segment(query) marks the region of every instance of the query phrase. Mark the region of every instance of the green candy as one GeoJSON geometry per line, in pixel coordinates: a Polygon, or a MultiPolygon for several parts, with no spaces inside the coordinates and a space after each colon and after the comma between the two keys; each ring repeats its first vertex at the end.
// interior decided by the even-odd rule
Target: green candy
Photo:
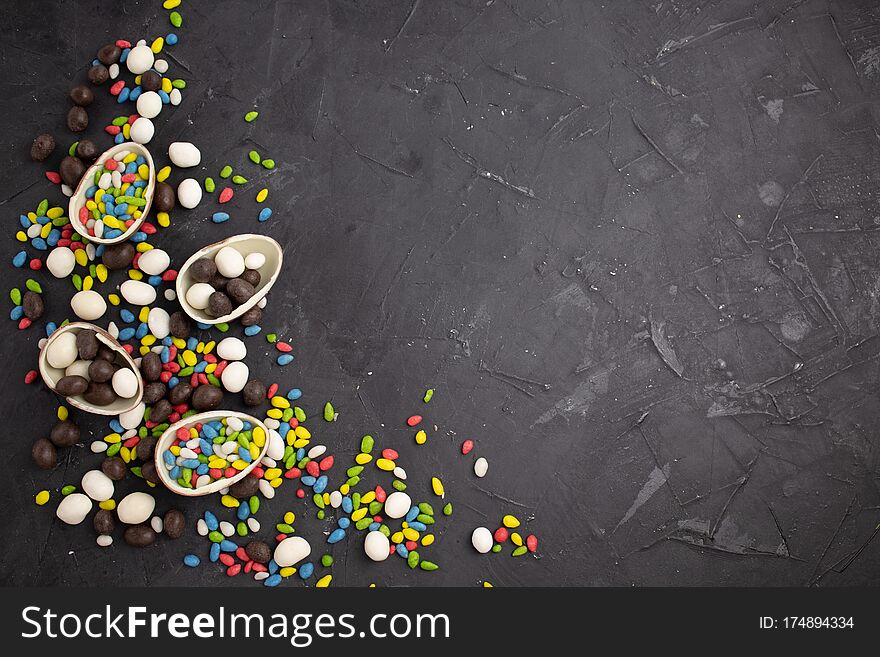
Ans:
{"type": "Polygon", "coordinates": [[[378,530],[378,531],[384,535],[390,538],[391,534],[391,530],[385,524],[381,524],[378,530]]]}
{"type": "Polygon", "coordinates": [[[72,157],[75,155],[76,149],[78,145],[79,141],[74,141],[71,145],[68,150],[68,155],[72,157]]]}
{"type": "MultiPolygon", "coordinates": [[[[118,116],[112,120],[112,125],[119,127],[124,125],[128,122],[129,116],[118,116]]],[[[101,173],[99,170],[96,175],[100,178],[101,173]]]]}
{"type": "Polygon", "coordinates": [[[417,551],[414,550],[409,552],[407,559],[407,564],[410,569],[414,569],[419,565],[420,561],[420,557],[417,551]]]}
{"type": "Polygon", "coordinates": [[[348,478],[346,482],[349,487],[354,487],[358,485],[360,481],[360,477],[356,476],[355,476],[348,478]]]}
{"type": "Polygon", "coordinates": [[[355,523],[356,529],[361,531],[367,528],[374,520],[370,517],[365,517],[355,523]]]}
{"type": "Polygon", "coordinates": [[[233,171],[232,167],[229,165],[225,165],[221,170],[219,174],[221,178],[225,178],[223,179],[229,178],[233,171]]]}
{"type": "Polygon", "coordinates": [[[313,501],[316,506],[320,509],[324,509],[325,505],[323,499],[323,495],[316,493],[313,496],[313,501]]]}
{"type": "Polygon", "coordinates": [[[362,439],[360,447],[360,451],[363,453],[371,453],[374,446],[374,438],[370,435],[365,435],[362,439]]]}
{"type": "Polygon", "coordinates": [[[232,178],[232,182],[239,185],[247,183],[248,181],[246,178],[240,175],[234,175],[232,178]]]}
{"type": "Polygon", "coordinates": [[[306,418],[305,411],[300,407],[296,406],[293,410],[294,410],[294,414],[299,423],[305,422],[306,418]]]}
{"type": "Polygon", "coordinates": [[[294,529],[288,524],[284,523],[276,524],[276,530],[280,533],[289,534],[294,533],[294,529]]]}
{"type": "Polygon", "coordinates": [[[20,305],[22,300],[22,294],[20,288],[12,288],[10,291],[10,298],[14,305],[20,305]]]}
{"type": "Polygon", "coordinates": [[[210,177],[206,177],[204,184],[204,188],[207,193],[213,193],[216,188],[215,181],[210,177]]]}
{"type": "Polygon", "coordinates": [[[453,512],[453,507],[451,502],[449,502],[443,507],[442,511],[445,516],[451,516],[453,512]]]}
{"type": "Polygon", "coordinates": [[[225,540],[225,536],[220,532],[216,530],[209,532],[208,537],[210,541],[215,543],[219,543],[225,540]]]}
{"type": "Polygon", "coordinates": [[[334,559],[330,554],[326,554],[321,557],[321,562],[322,566],[328,568],[333,565],[334,559]]]}
{"type": "Polygon", "coordinates": [[[38,294],[42,294],[43,290],[39,282],[31,278],[27,279],[25,284],[28,290],[38,294]]]}
{"type": "Polygon", "coordinates": [[[376,501],[372,501],[369,505],[368,509],[370,514],[370,516],[374,516],[378,514],[382,511],[383,507],[383,503],[376,501]]]}
{"type": "Polygon", "coordinates": [[[329,401],[325,403],[323,413],[324,421],[331,422],[335,420],[335,413],[333,405],[329,401]]]}
{"type": "Polygon", "coordinates": [[[325,517],[325,511],[322,509],[317,512],[316,516],[319,520],[323,520],[325,517]]]}
{"type": "Polygon", "coordinates": [[[259,164],[261,160],[260,156],[258,152],[254,150],[251,150],[248,154],[249,159],[255,164],[259,164]]]}
{"type": "Polygon", "coordinates": [[[255,111],[248,111],[244,116],[244,120],[249,123],[250,123],[256,120],[259,115],[259,112],[255,111]]]}
{"type": "Polygon", "coordinates": [[[261,164],[265,169],[270,170],[274,169],[276,165],[274,160],[272,159],[264,159],[261,163],[261,164]]]}
{"type": "Polygon", "coordinates": [[[61,490],[61,495],[66,496],[76,491],[76,486],[72,485],[65,485],[61,490]]]}
{"type": "Polygon", "coordinates": [[[275,343],[277,340],[277,334],[273,333],[270,333],[266,335],[266,339],[268,343],[275,343]]]}
{"type": "Polygon", "coordinates": [[[248,503],[251,514],[254,515],[257,513],[260,507],[260,498],[255,495],[249,498],[248,503]]]}
{"type": "Polygon", "coordinates": [[[511,555],[514,557],[518,557],[524,555],[528,550],[527,546],[522,545],[516,548],[512,551],[511,555]]]}
{"type": "Polygon", "coordinates": [[[407,489],[407,485],[403,482],[395,479],[392,483],[392,487],[396,490],[402,492],[406,490],[407,489]]]}
{"type": "Polygon", "coordinates": [[[418,508],[421,513],[431,516],[433,516],[434,512],[433,508],[430,504],[426,502],[418,503],[418,508]]]}
{"type": "Polygon", "coordinates": [[[174,11],[169,14],[169,20],[172,25],[176,28],[180,28],[183,24],[183,20],[181,15],[178,11],[174,11]]]}
{"type": "Polygon", "coordinates": [[[438,565],[432,562],[428,561],[420,561],[419,566],[422,570],[429,571],[433,571],[438,569],[439,567],[438,565]]]}
{"type": "Polygon", "coordinates": [[[423,402],[426,403],[430,402],[434,394],[434,389],[427,389],[425,393],[423,398],[423,402]]]}
{"type": "Polygon", "coordinates": [[[360,507],[361,503],[361,496],[359,492],[355,492],[351,494],[351,498],[353,509],[353,511],[357,511],[360,507]]]}
{"type": "Polygon", "coordinates": [[[35,212],[37,216],[45,216],[46,212],[48,211],[49,205],[48,199],[43,199],[38,205],[35,212]]]}
{"type": "Polygon", "coordinates": [[[186,81],[182,79],[176,79],[172,81],[172,87],[174,88],[181,89],[185,89],[186,87],[186,81]]]}
{"type": "Polygon", "coordinates": [[[73,274],[71,278],[72,282],[76,290],[81,291],[82,289],[82,277],[78,274],[73,274]]]}
{"type": "Polygon", "coordinates": [[[242,521],[239,521],[236,526],[236,531],[239,536],[244,537],[248,535],[248,527],[246,523],[242,521]]]}
{"type": "Polygon", "coordinates": [[[492,550],[493,553],[497,553],[501,552],[502,548],[502,546],[501,545],[497,543],[493,545],[492,550]]]}
{"type": "Polygon", "coordinates": [[[435,523],[434,517],[426,514],[418,514],[416,518],[417,522],[421,522],[426,525],[431,525],[435,523]]]}

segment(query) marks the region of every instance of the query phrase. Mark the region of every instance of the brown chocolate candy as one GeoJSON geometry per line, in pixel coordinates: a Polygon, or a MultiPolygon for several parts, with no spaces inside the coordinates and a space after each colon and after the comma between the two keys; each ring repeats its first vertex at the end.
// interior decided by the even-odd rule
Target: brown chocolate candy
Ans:
{"type": "Polygon", "coordinates": [[[140,85],[143,91],[157,91],[161,88],[162,76],[157,72],[153,70],[149,70],[142,74],[140,85]]]}
{"type": "Polygon", "coordinates": [[[146,436],[136,445],[136,454],[137,458],[143,461],[148,461],[152,459],[157,441],[157,439],[151,436],[146,436]]]}
{"type": "Polygon", "coordinates": [[[111,362],[98,358],[97,358],[90,363],[88,370],[89,378],[91,383],[104,383],[111,380],[116,370],[114,366],[111,362]]]}
{"type": "Polygon", "coordinates": [[[72,106],[68,112],[67,117],[67,126],[70,131],[78,133],[86,130],[89,124],[89,119],[88,114],[85,109],[79,106],[72,106]]]}
{"type": "Polygon", "coordinates": [[[246,554],[254,561],[261,564],[268,564],[272,557],[272,549],[266,542],[255,540],[248,543],[245,547],[246,554]]]}
{"type": "Polygon", "coordinates": [[[97,338],[97,333],[91,329],[85,329],[78,332],[76,336],[76,345],[79,358],[83,360],[94,360],[97,355],[100,348],[101,344],[97,338]]]}
{"type": "Polygon", "coordinates": [[[44,309],[44,304],[42,298],[39,294],[35,293],[30,290],[25,290],[22,301],[23,310],[24,316],[31,320],[35,321],[43,315],[44,309]]]}
{"type": "Polygon", "coordinates": [[[91,381],[87,389],[82,397],[89,403],[96,406],[105,406],[110,404],[117,398],[110,384],[91,381]]]}
{"type": "Polygon", "coordinates": [[[112,270],[119,270],[128,268],[132,261],[136,252],[135,247],[128,241],[115,244],[106,245],[102,257],[103,264],[112,270]]]}
{"type": "Polygon", "coordinates": [[[119,61],[122,51],[115,43],[103,46],[97,53],[97,59],[103,64],[108,67],[119,61]]]}
{"type": "Polygon", "coordinates": [[[246,281],[255,288],[259,285],[261,280],[261,276],[257,270],[251,269],[246,269],[239,278],[246,281]]]}
{"type": "Polygon", "coordinates": [[[244,405],[252,407],[258,406],[265,402],[268,390],[266,384],[258,380],[252,379],[247,382],[242,391],[244,405]]]}
{"type": "Polygon", "coordinates": [[[108,346],[101,344],[96,355],[96,359],[100,360],[104,360],[111,363],[114,363],[116,358],[116,353],[108,346]]]}
{"type": "Polygon", "coordinates": [[[165,397],[167,393],[167,386],[160,381],[154,381],[146,384],[144,390],[142,401],[148,405],[152,405],[165,397]]]}
{"type": "Polygon", "coordinates": [[[68,155],[64,157],[59,166],[59,172],[63,182],[70,187],[75,189],[79,183],[86,169],[85,164],[77,157],[68,155]]]}
{"type": "Polygon", "coordinates": [[[224,290],[230,279],[225,277],[219,273],[216,273],[209,282],[212,287],[216,290],[224,290]]]}
{"type": "Polygon", "coordinates": [[[176,406],[182,404],[187,403],[191,397],[193,390],[192,386],[187,381],[180,381],[176,386],[169,391],[168,395],[168,399],[172,405],[176,406]]]}
{"type": "Polygon", "coordinates": [[[173,187],[165,182],[159,182],[156,186],[152,203],[157,211],[166,212],[170,212],[175,207],[176,195],[173,187]]]}
{"type": "Polygon", "coordinates": [[[31,453],[34,464],[41,469],[53,469],[57,464],[57,451],[55,445],[49,440],[45,438],[40,438],[34,442],[31,453]]]}
{"type": "Polygon", "coordinates": [[[199,385],[192,394],[191,403],[192,407],[199,411],[203,411],[214,410],[219,406],[223,399],[223,394],[220,389],[212,385],[199,385]]]}
{"type": "Polygon", "coordinates": [[[145,381],[154,382],[159,380],[162,370],[162,364],[160,356],[156,353],[151,351],[142,357],[140,365],[140,370],[145,381]]]}
{"type": "Polygon", "coordinates": [[[184,513],[176,509],[171,509],[164,514],[163,521],[164,532],[170,539],[178,539],[184,535],[186,528],[186,519],[184,513]]]}
{"type": "Polygon", "coordinates": [[[76,156],[84,160],[88,160],[90,161],[96,159],[100,153],[96,144],[92,141],[88,139],[83,139],[78,142],[75,150],[76,156]]]}
{"type": "Polygon", "coordinates": [[[52,429],[50,433],[49,440],[57,447],[69,447],[74,445],[80,441],[80,430],[78,426],[70,420],[65,420],[57,423],[52,429]]]}
{"type": "Polygon", "coordinates": [[[171,314],[169,328],[172,336],[183,339],[189,338],[192,328],[192,323],[189,317],[182,311],[177,311],[171,314]]]}
{"type": "Polygon", "coordinates": [[[109,71],[107,67],[102,64],[96,64],[89,69],[88,74],[88,78],[91,84],[100,86],[109,79],[109,71]]]}
{"type": "Polygon", "coordinates": [[[228,296],[230,297],[232,301],[239,305],[244,303],[250,299],[255,294],[255,290],[253,285],[241,278],[230,280],[226,288],[228,296]]]}
{"type": "Polygon", "coordinates": [[[216,291],[209,296],[208,305],[206,312],[213,317],[221,317],[232,312],[233,308],[232,302],[228,296],[222,292],[216,291]]]}
{"type": "Polygon", "coordinates": [[[157,539],[157,534],[149,525],[142,524],[130,526],[124,531],[124,539],[127,544],[133,547],[145,547],[153,544],[157,539]]]}
{"type": "Polygon", "coordinates": [[[193,281],[206,283],[211,281],[217,272],[216,266],[214,262],[211,258],[203,257],[195,261],[190,268],[190,275],[193,281]]]}
{"type": "Polygon", "coordinates": [[[54,137],[49,134],[41,134],[36,137],[31,145],[30,156],[35,161],[44,161],[51,155],[55,148],[56,144],[54,137]]]}
{"type": "Polygon", "coordinates": [[[150,416],[150,421],[158,423],[162,423],[166,421],[173,411],[171,404],[165,398],[157,402],[151,407],[150,416]]]}
{"type": "Polygon", "coordinates": [[[154,462],[151,460],[143,463],[141,467],[141,476],[147,481],[156,484],[158,484],[160,480],[157,473],[154,462]]]}
{"type": "Polygon", "coordinates": [[[91,89],[85,85],[77,85],[70,89],[69,96],[72,102],[79,106],[84,107],[91,105],[94,100],[94,95],[91,89]]]}
{"type": "Polygon", "coordinates": [[[108,535],[112,533],[115,527],[115,520],[112,512],[105,509],[100,509],[95,515],[93,519],[93,526],[96,532],[100,535],[108,535]]]}
{"type": "Polygon", "coordinates": [[[259,490],[259,483],[260,479],[254,475],[250,474],[234,484],[230,487],[229,494],[239,500],[247,499],[254,495],[256,495],[259,490]]]}
{"type": "Polygon", "coordinates": [[[246,327],[259,324],[262,318],[262,310],[256,305],[247,311],[239,318],[242,325],[246,327]]]}
{"type": "Polygon", "coordinates": [[[109,478],[114,481],[120,481],[125,478],[128,471],[126,463],[119,457],[106,457],[101,465],[102,472],[109,478]]]}
{"type": "Polygon", "coordinates": [[[88,380],[81,376],[74,375],[65,376],[58,380],[55,386],[56,392],[65,396],[74,396],[83,394],[88,387],[88,380]]]}

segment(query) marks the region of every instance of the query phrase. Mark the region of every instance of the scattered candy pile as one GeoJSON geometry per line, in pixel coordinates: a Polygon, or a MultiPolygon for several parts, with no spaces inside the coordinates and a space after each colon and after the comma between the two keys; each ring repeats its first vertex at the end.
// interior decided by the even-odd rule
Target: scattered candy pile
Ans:
{"type": "MultiPolygon", "coordinates": [[[[219,320],[246,303],[250,306],[240,319],[246,339],[260,334],[266,297],[260,296],[265,254],[229,245],[196,260],[184,271],[173,270],[168,253],[148,242],[158,234],[148,215],[153,209],[158,227],[167,227],[174,207],[194,208],[219,187],[213,178],[184,178],[174,187],[168,181],[174,171],[199,166],[202,154],[192,142],[174,142],[167,147],[170,163],[155,170],[139,147],[118,144],[151,144],[157,132],[152,120],[168,107],[182,104],[185,80],[170,78],[162,50],[179,42],[175,32],[146,41],[120,39],[101,48],[87,75],[94,87],[114,79],[108,91],[118,104],[135,103],[136,113],[120,115],[103,129],[120,150],[87,172],[85,163],[99,159],[100,147],[85,138],[71,144],[57,171],[46,171],[46,177],[70,197],[84,176],[88,183],[73,225],[63,209],[43,200],[34,211],[21,215],[17,239],[46,257],[22,250],[12,259],[15,267],[40,271],[44,265],[56,279],[70,278],[76,291],[70,303],[74,316],[87,321],[106,320],[111,342],[97,342],[95,329],[61,332],[43,353],[59,376],[53,389],[72,399],[79,395],[98,406],[142,395],[136,406],[109,420],[109,432],[89,445],[104,461],[83,475],[78,485],[62,486],[55,515],[66,524],[80,524],[91,515],[99,546],[110,547],[118,520],[128,546],[147,547],[163,536],[175,540],[185,533],[188,519],[174,507],[157,514],[157,495],[137,490],[115,501],[116,484],[132,474],[149,490],[161,485],[167,473],[167,487],[198,495],[207,485],[219,490],[220,511],[204,510],[194,527],[207,541],[207,561],[221,564],[229,576],[246,574],[272,588],[294,575],[319,587],[331,584],[334,559],[329,552],[312,559],[312,542],[296,533],[297,513],[286,510],[267,539],[258,517],[262,501],[284,494],[284,499],[310,505],[319,521],[325,522],[328,547],[361,534],[365,556],[376,563],[395,555],[411,569],[437,571],[438,563],[426,558],[454,509],[440,477],[412,486],[396,449],[379,447],[372,435],[363,435],[353,464],[342,472],[326,444],[316,443],[301,405],[302,391],[255,379],[246,363],[249,347],[240,337],[227,336],[229,322],[211,325],[195,319],[194,309],[219,320]],[[224,407],[225,393],[240,394],[240,401],[259,415],[246,419],[221,413],[202,421],[189,417],[224,407]],[[174,289],[159,290],[180,277],[181,295],[191,308],[169,312],[155,302],[179,300],[174,289]],[[117,291],[101,292],[116,271],[127,272],[117,291]],[[88,238],[123,239],[94,246],[88,238]],[[379,479],[391,475],[389,493],[379,479]],[[122,66],[134,77],[126,81],[122,66]]],[[[58,450],[79,444],[83,432],[62,405],[51,433],[32,444],[32,461],[47,471],[59,464],[58,450]]],[[[537,552],[537,537],[518,534],[519,519],[506,514],[494,533],[484,526],[473,530],[472,544],[479,553],[499,552],[510,539],[514,556],[537,552]]],[[[40,283],[28,278],[24,291],[13,288],[11,317],[23,330],[43,317],[44,307],[40,283]]],[[[76,85],[66,126],[74,133],[86,131],[95,97],[89,86],[76,85]]],[[[216,203],[226,205],[249,180],[227,164],[219,170],[220,188],[216,203]]],[[[273,332],[265,336],[273,364],[284,366],[294,361],[293,346],[273,332]]],[[[31,159],[45,162],[57,147],[54,136],[42,133],[31,144],[31,159]]],[[[405,420],[419,446],[429,444],[429,430],[418,413],[405,420]]],[[[270,176],[276,161],[250,148],[246,158],[270,176]]],[[[175,29],[183,26],[179,0],[162,2],[175,29]]],[[[329,400],[319,407],[325,423],[336,422],[338,411],[329,400]]],[[[69,324],[47,322],[41,349],[55,332],[69,324]]],[[[477,478],[487,475],[488,462],[481,456],[472,465],[477,478]]],[[[181,558],[187,567],[200,567],[204,556],[191,553],[181,558]]],[[[54,493],[41,489],[34,498],[40,507],[51,502],[54,493]]],[[[218,210],[211,215],[213,223],[230,221],[230,213],[218,210]]],[[[260,113],[255,108],[244,113],[244,121],[253,125],[260,113]]],[[[273,210],[263,205],[258,214],[259,223],[270,219],[273,210]]],[[[270,190],[261,186],[254,199],[264,204],[270,190]]],[[[474,440],[463,441],[461,455],[473,452],[474,440]]],[[[436,392],[428,388],[421,399],[427,405],[436,392]]],[[[40,375],[31,369],[24,382],[33,383],[40,375]]],[[[174,499],[163,487],[160,504],[174,499]]]]}

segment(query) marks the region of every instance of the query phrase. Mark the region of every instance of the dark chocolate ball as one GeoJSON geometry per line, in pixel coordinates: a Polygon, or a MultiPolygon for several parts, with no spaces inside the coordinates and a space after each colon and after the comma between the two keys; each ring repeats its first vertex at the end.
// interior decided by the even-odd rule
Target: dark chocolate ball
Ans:
{"type": "Polygon", "coordinates": [[[38,161],[44,161],[51,155],[55,148],[56,144],[54,137],[50,134],[44,133],[35,138],[31,146],[30,155],[33,160],[38,161]]]}

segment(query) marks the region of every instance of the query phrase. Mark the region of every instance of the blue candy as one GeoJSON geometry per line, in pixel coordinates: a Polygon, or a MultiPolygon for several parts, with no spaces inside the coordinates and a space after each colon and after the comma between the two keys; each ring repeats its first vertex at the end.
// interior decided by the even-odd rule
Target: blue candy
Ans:
{"type": "Polygon", "coordinates": [[[277,564],[273,558],[269,562],[268,567],[268,571],[270,575],[274,574],[278,572],[279,568],[278,564],[277,564]]]}
{"type": "Polygon", "coordinates": [[[201,330],[207,330],[211,329],[211,325],[205,324],[200,322],[196,322],[196,326],[201,330]]]}
{"type": "Polygon", "coordinates": [[[234,552],[238,549],[238,545],[234,542],[230,540],[226,539],[219,544],[221,551],[226,552],[234,552]]]}
{"type": "Polygon", "coordinates": [[[313,493],[323,493],[329,482],[329,478],[325,475],[321,475],[317,480],[313,487],[313,493]]]}
{"type": "Polygon", "coordinates": [[[414,520],[418,515],[420,511],[417,506],[413,506],[407,513],[405,517],[405,522],[410,522],[414,520]]]}
{"type": "Polygon", "coordinates": [[[351,521],[348,517],[343,517],[338,520],[337,524],[338,524],[339,528],[343,529],[347,529],[350,525],[351,521]]]}
{"type": "Polygon", "coordinates": [[[57,330],[57,326],[55,322],[48,322],[46,326],[46,333],[47,337],[49,337],[57,330]]]}
{"type": "Polygon", "coordinates": [[[380,524],[379,522],[373,522],[368,526],[368,530],[371,531],[377,531],[381,525],[380,524]]]}
{"type": "Polygon", "coordinates": [[[131,339],[135,336],[135,329],[130,327],[120,329],[119,336],[119,341],[127,341],[131,339]]]}
{"type": "Polygon", "coordinates": [[[197,555],[192,554],[188,554],[184,556],[183,561],[184,564],[189,567],[194,568],[200,565],[201,561],[197,555]]]}
{"type": "Polygon", "coordinates": [[[220,544],[214,543],[210,546],[209,558],[211,562],[218,562],[220,554],[221,551],[220,544]]]}
{"type": "Polygon", "coordinates": [[[258,218],[259,222],[265,222],[271,217],[272,213],[272,209],[268,207],[264,207],[260,212],[258,218]]]}
{"type": "Polygon", "coordinates": [[[287,394],[287,398],[292,401],[298,400],[302,396],[302,392],[299,388],[295,388],[290,390],[287,394]]]}
{"type": "Polygon", "coordinates": [[[215,515],[209,511],[204,511],[204,519],[209,531],[216,531],[219,526],[219,522],[215,515]]]}
{"type": "Polygon", "coordinates": [[[294,356],[290,354],[282,354],[277,357],[277,361],[278,365],[285,366],[292,362],[294,360],[294,356]]]}
{"type": "Polygon", "coordinates": [[[426,531],[427,527],[424,523],[417,521],[412,521],[408,523],[411,528],[419,532],[426,531]]]}
{"type": "Polygon", "coordinates": [[[48,245],[44,239],[40,237],[32,239],[31,243],[34,248],[41,251],[44,251],[48,249],[48,245]]]}
{"type": "Polygon", "coordinates": [[[401,543],[396,545],[396,551],[399,556],[403,558],[407,558],[409,553],[408,549],[406,548],[404,544],[401,543]]]}
{"type": "Polygon", "coordinates": [[[353,512],[353,502],[349,496],[345,496],[342,500],[342,504],[341,505],[344,512],[350,514],[353,512]]]}
{"type": "Polygon", "coordinates": [[[240,504],[237,509],[237,516],[239,520],[244,521],[250,516],[250,509],[249,504],[240,504]]]}
{"type": "Polygon", "coordinates": [[[313,563],[308,562],[299,567],[298,573],[301,579],[305,580],[312,576],[315,567],[313,563]]]}
{"type": "Polygon", "coordinates": [[[314,486],[317,480],[315,477],[308,475],[303,475],[300,480],[303,485],[308,486],[314,486]]]}
{"type": "Polygon", "coordinates": [[[121,104],[129,100],[130,95],[132,91],[127,87],[123,87],[123,88],[117,97],[117,104],[121,104]]]}
{"type": "Polygon", "coordinates": [[[334,544],[342,540],[345,536],[345,530],[338,528],[328,535],[327,543],[334,544]]]}
{"type": "Polygon", "coordinates": [[[167,465],[174,465],[176,462],[176,458],[174,454],[169,450],[163,451],[163,459],[167,465]]]}
{"type": "Polygon", "coordinates": [[[24,314],[22,305],[16,305],[10,312],[10,319],[13,321],[17,321],[21,319],[24,314]]]}
{"type": "Polygon", "coordinates": [[[114,419],[109,422],[109,426],[113,432],[122,434],[125,430],[122,426],[118,419],[114,419]]]}
{"type": "Polygon", "coordinates": [[[212,219],[213,223],[217,224],[225,222],[229,220],[230,216],[227,212],[217,212],[212,215],[212,219]]]}
{"type": "Polygon", "coordinates": [[[120,317],[123,322],[127,323],[131,323],[135,321],[135,315],[129,310],[125,308],[120,310],[120,317]]]}
{"type": "Polygon", "coordinates": [[[262,329],[259,325],[250,325],[252,326],[245,327],[244,331],[245,335],[251,337],[260,333],[262,329]]]}
{"type": "Polygon", "coordinates": [[[282,579],[281,575],[276,574],[271,575],[263,581],[264,586],[273,587],[277,586],[281,583],[282,579]]]}
{"type": "Polygon", "coordinates": [[[174,33],[169,33],[165,38],[165,43],[172,46],[177,44],[178,42],[178,36],[174,33]]]}

